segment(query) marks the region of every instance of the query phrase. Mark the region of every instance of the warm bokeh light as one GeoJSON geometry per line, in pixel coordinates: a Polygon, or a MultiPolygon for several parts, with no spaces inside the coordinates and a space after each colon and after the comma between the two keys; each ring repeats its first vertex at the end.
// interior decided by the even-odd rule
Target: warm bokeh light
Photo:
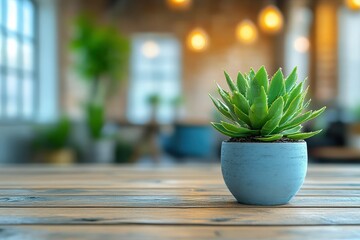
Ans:
{"type": "Polygon", "coordinates": [[[259,24],[261,28],[264,32],[271,33],[276,33],[280,31],[282,29],[283,25],[283,16],[279,9],[273,5],[269,5],[262,10],[259,15],[259,24]]]}
{"type": "Polygon", "coordinates": [[[144,43],[141,49],[142,52],[145,57],[150,58],[154,58],[158,56],[160,52],[160,49],[157,43],[153,41],[148,41],[144,43]]]}
{"type": "Polygon", "coordinates": [[[257,39],[258,36],[257,29],[254,23],[251,21],[247,19],[245,20],[244,20],[237,25],[236,32],[237,39],[241,42],[248,44],[254,43],[257,39]]]}
{"type": "Polygon", "coordinates": [[[304,53],[308,51],[310,46],[309,39],[303,36],[299,36],[301,37],[296,38],[294,42],[293,46],[296,51],[300,53],[304,53]]]}
{"type": "Polygon", "coordinates": [[[347,6],[350,10],[360,10],[360,0],[345,0],[345,2],[347,6]]]}
{"type": "Polygon", "coordinates": [[[189,9],[192,3],[192,0],[167,0],[167,4],[169,7],[170,8],[176,10],[184,10],[189,9]]]}
{"type": "Polygon", "coordinates": [[[192,31],[189,34],[187,38],[187,43],[189,48],[195,51],[199,52],[203,51],[207,48],[209,43],[209,39],[207,34],[204,30],[200,28],[197,28],[192,31]]]}

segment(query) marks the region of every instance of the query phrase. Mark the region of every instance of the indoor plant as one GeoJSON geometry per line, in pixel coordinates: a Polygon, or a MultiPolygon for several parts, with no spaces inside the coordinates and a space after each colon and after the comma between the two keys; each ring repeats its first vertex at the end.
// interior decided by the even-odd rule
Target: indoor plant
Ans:
{"type": "Polygon", "coordinates": [[[121,35],[115,27],[97,24],[90,16],[84,15],[80,15],[77,19],[75,25],[75,33],[71,43],[72,49],[76,55],[75,62],[76,69],[88,84],[88,95],[84,106],[86,119],[86,123],[90,140],[86,150],[87,160],[93,162],[113,162],[115,154],[115,140],[104,134],[104,127],[106,123],[105,112],[106,114],[106,100],[116,91],[119,80],[123,78],[126,71],[130,46],[128,39],[121,35]]]}
{"type": "Polygon", "coordinates": [[[37,162],[48,163],[62,164],[66,164],[73,163],[75,158],[74,150],[70,146],[70,141],[71,123],[68,118],[62,117],[56,122],[50,125],[44,126],[40,126],[36,128],[36,136],[34,140],[34,148],[36,152],[36,158],[37,162]]]}
{"type": "Polygon", "coordinates": [[[211,123],[216,130],[232,138],[222,143],[221,158],[222,173],[227,186],[238,202],[247,204],[266,205],[286,204],[299,190],[305,178],[307,166],[307,148],[305,139],[313,136],[321,131],[301,133],[301,124],[318,116],[324,111],[325,107],[315,111],[303,111],[308,107],[310,100],[305,101],[308,88],[304,89],[304,81],[297,84],[297,71],[296,67],[285,80],[281,68],[276,72],[270,82],[265,68],[261,67],[256,73],[252,68],[248,74],[238,73],[237,81],[233,82],[229,75],[225,72],[226,81],[231,91],[227,91],[218,86],[218,90],[221,100],[210,96],[217,109],[229,121],[222,121],[218,123],[211,123]]]}

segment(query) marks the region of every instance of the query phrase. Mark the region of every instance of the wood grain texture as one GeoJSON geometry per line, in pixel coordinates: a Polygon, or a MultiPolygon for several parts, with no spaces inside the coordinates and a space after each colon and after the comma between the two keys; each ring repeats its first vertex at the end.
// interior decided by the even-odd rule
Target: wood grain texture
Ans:
{"type": "Polygon", "coordinates": [[[358,208],[273,208],[252,207],[242,208],[236,207],[230,208],[125,208],[52,208],[46,208],[1,208],[0,224],[93,224],[97,225],[112,224],[136,224],[159,225],[208,225],[215,226],[219,225],[234,226],[242,226],[261,225],[265,226],[302,225],[360,225],[360,212],[358,208]]]}
{"type": "Polygon", "coordinates": [[[54,225],[56,226],[0,226],[0,239],[35,239],[39,240],[46,239],[58,240],[63,239],[105,239],[109,240],[128,239],[218,239],[244,239],[253,240],[257,239],[298,240],[311,239],[322,240],[343,239],[352,240],[356,240],[360,238],[360,226],[283,226],[279,227],[259,226],[158,226],[154,225],[150,226],[146,225],[104,226],[83,226],[85,225],[69,226],[54,225]],[[312,236],[308,238],[306,236],[312,236]]]}
{"type": "MultiPolygon", "coordinates": [[[[109,196],[89,195],[81,196],[67,195],[56,196],[46,195],[38,196],[34,195],[20,196],[0,196],[0,207],[44,207],[48,208],[67,207],[90,207],[94,208],[98,207],[105,208],[142,208],[146,207],[151,208],[233,208],[246,208],[250,206],[238,204],[233,196],[228,193],[222,196],[216,195],[211,196],[201,195],[197,196],[169,195],[139,195],[133,196],[113,195],[109,196]]],[[[277,208],[294,208],[313,207],[320,208],[324,207],[349,208],[360,207],[360,196],[354,196],[348,195],[346,196],[296,196],[289,204],[277,206],[277,208]]]]}
{"type": "Polygon", "coordinates": [[[209,165],[139,166],[126,165],[122,166],[67,166],[63,167],[45,166],[16,166],[0,167],[0,226],[0,239],[47,239],[161,239],[178,238],[201,239],[237,238],[254,239],[360,239],[360,165],[309,165],[306,181],[296,197],[287,205],[272,207],[249,206],[238,204],[227,189],[222,178],[220,166],[216,164],[209,165]]]}

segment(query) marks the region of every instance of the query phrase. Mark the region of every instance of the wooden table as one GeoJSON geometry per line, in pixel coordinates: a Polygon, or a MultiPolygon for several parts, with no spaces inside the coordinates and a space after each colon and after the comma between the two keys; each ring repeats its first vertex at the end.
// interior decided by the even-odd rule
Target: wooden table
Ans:
{"type": "Polygon", "coordinates": [[[0,239],[148,239],[188,238],[193,239],[229,238],[264,239],[360,239],[360,165],[314,165],[310,166],[306,183],[289,205],[274,207],[261,207],[241,205],[236,203],[224,184],[222,179],[219,165],[141,166],[86,166],[64,167],[16,166],[0,168],[0,239]]]}

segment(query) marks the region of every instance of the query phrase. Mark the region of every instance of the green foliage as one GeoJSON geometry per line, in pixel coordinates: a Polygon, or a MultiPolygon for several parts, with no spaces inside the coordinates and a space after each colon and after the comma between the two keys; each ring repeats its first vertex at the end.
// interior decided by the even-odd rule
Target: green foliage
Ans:
{"type": "Polygon", "coordinates": [[[128,39],[121,35],[115,27],[97,24],[90,16],[82,15],[76,19],[75,24],[74,35],[71,42],[71,48],[75,54],[75,66],[80,75],[88,82],[90,86],[87,100],[85,106],[86,119],[88,130],[93,139],[97,139],[101,138],[102,129],[105,123],[104,114],[104,99],[112,95],[117,88],[117,84],[126,72],[128,62],[130,47],[128,39]]]}
{"type": "Polygon", "coordinates": [[[104,107],[102,105],[94,103],[91,103],[86,106],[86,117],[88,129],[90,134],[93,139],[100,139],[102,136],[102,130],[105,123],[104,111],[104,107]]]}
{"type": "Polygon", "coordinates": [[[221,99],[217,99],[209,95],[217,110],[226,118],[227,122],[222,121],[219,123],[212,122],[213,127],[220,132],[230,137],[238,138],[251,137],[257,140],[267,142],[275,141],[284,137],[295,140],[302,140],[318,134],[321,130],[305,133],[301,132],[302,124],[317,117],[324,111],[326,107],[320,109],[315,111],[305,111],[311,100],[305,101],[308,90],[308,88],[304,89],[304,81],[297,84],[297,69],[296,67],[286,79],[280,68],[269,81],[268,75],[265,67],[261,67],[256,73],[252,68],[248,74],[238,73],[237,79],[234,83],[230,76],[225,72],[226,81],[229,87],[229,92],[216,85],[221,99]]]}
{"type": "Polygon", "coordinates": [[[76,67],[79,73],[83,76],[85,80],[92,81],[101,77],[108,77],[113,80],[118,80],[124,72],[127,66],[129,51],[130,47],[128,39],[119,34],[119,31],[113,27],[100,25],[96,24],[90,16],[82,15],[76,19],[74,36],[71,42],[71,46],[76,55],[76,67]]]}
{"type": "Polygon", "coordinates": [[[154,95],[150,95],[147,99],[147,100],[151,107],[157,106],[161,103],[161,99],[160,95],[156,94],[152,94],[154,95]]]}
{"type": "Polygon", "coordinates": [[[71,125],[70,121],[66,117],[62,117],[60,120],[53,124],[46,126],[40,126],[36,128],[36,139],[34,140],[34,144],[35,148],[40,149],[49,149],[53,150],[57,149],[61,149],[65,147],[69,144],[69,137],[71,130],[71,125]]]}
{"type": "Polygon", "coordinates": [[[360,105],[357,105],[357,106],[351,109],[351,113],[355,121],[358,122],[360,121],[360,105]]]}

